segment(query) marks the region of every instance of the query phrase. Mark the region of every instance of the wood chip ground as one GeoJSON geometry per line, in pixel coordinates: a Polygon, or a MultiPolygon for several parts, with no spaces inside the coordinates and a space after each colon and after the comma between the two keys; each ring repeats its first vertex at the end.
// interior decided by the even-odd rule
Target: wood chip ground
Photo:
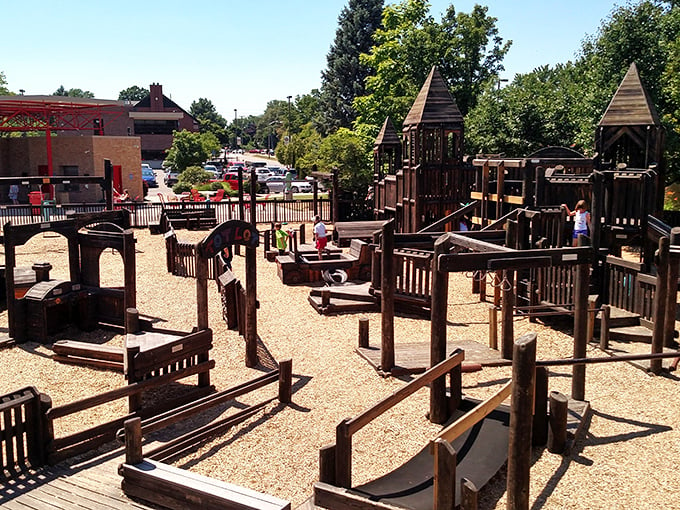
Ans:
{"type": "MultiPolygon", "coordinates": [[[[274,359],[293,358],[294,390],[292,406],[271,405],[247,422],[208,443],[176,462],[177,466],[292,501],[294,509],[311,495],[313,483],[318,479],[318,448],[334,441],[334,428],[341,419],[353,416],[405,384],[403,380],[380,378],[355,351],[358,340],[358,317],[367,316],[370,321],[370,343],[376,346],[380,340],[380,314],[327,317],[318,315],[307,302],[308,286],[284,286],[276,275],[276,265],[265,261],[260,250],[258,258],[258,332],[274,359]]],[[[680,508],[680,386],[676,375],[654,377],[625,363],[592,365],[587,368],[586,397],[594,409],[587,435],[564,457],[536,450],[532,467],[530,500],[534,509],[655,509],[680,508]]],[[[30,342],[0,351],[0,395],[29,384],[50,395],[56,406],[126,384],[121,374],[59,364],[50,359],[50,346],[30,342]]],[[[353,481],[359,483],[375,478],[407,460],[433,436],[438,428],[426,420],[428,392],[424,389],[355,435],[353,481]]],[[[141,313],[155,318],[159,326],[189,331],[196,323],[195,279],[174,277],[166,272],[164,238],[137,230],[137,305],[141,313]]],[[[212,383],[220,390],[232,386],[262,373],[244,366],[244,343],[237,333],[226,329],[215,284],[209,284],[210,325],[214,332],[212,383]]],[[[470,280],[462,275],[451,275],[448,338],[472,339],[485,344],[488,340],[488,308],[470,293],[470,280]]],[[[45,260],[54,264],[53,278],[67,278],[67,246],[64,238],[47,234],[35,237],[19,251],[19,266],[45,260]]],[[[519,318],[515,323],[516,336],[536,330],[539,341],[539,359],[567,357],[572,354],[572,338],[566,334],[519,318]]],[[[123,400],[55,423],[58,437],[124,414],[127,403],[123,400]]],[[[464,376],[464,392],[474,397],[484,398],[509,379],[510,368],[496,368],[464,376]]],[[[429,342],[430,323],[426,320],[396,317],[395,334],[397,343],[429,342]]],[[[240,404],[257,402],[275,394],[271,387],[190,421],[181,429],[166,431],[166,438],[234,411],[240,404]]],[[[102,285],[122,285],[122,260],[109,249],[101,255],[102,285]]],[[[480,509],[506,508],[503,472],[482,493],[480,509]]],[[[69,331],[55,337],[122,345],[123,338],[103,331],[77,336],[69,331]]],[[[550,389],[570,394],[570,368],[551,369],[550,389]]],[[[179,232],[182,239],[199,241],[206,232],[179,232]]],[[[235,256],[234,271],[244,279],[244,257],[235,256]]],[[[588,350],[589,357],[602,355],[593,343],[588,350]]],[[[0,314],[0,328],[7,328],[7,312],[0,314]]],[[[165,392],[179,391],[177,386],[165,392]]]]}

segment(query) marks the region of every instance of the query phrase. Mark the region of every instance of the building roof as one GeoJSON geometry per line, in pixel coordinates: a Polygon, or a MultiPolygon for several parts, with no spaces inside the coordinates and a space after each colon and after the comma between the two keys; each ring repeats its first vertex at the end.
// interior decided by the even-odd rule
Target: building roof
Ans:
{"type": "Polygon", "coordinates": [[[463,117],[448,89],[448,88],[436,66],[433,66],[431,71],[428,76],[408,114],[404,122],[404,127],[424,123],[463,123],[463,117]]]}
{"type": "Polygon", "coordinates": [[[647,91],[642,84],[636,64],[632,63],[597,126],[612,126],[649,125],[660,126],[660,121],[657,112],[651,100],[647,91]]]}
{"type": "Polygon", "coordinates": [[[401,141],[391,120],[389,115],[385,120],[381,129],[375,141],[374,146],[385,145],[401,145],[401,141]]]}
{"type": "Polygon", "coordinates": [[[5,96],[0,96],[0,103],[27,106],[34,106],[73,107],[105,107],[109,106],[116,107],[122,107],[131,105],[130,101],[108,100],[67,96],[41,95],[7,95],[5,96]]]}

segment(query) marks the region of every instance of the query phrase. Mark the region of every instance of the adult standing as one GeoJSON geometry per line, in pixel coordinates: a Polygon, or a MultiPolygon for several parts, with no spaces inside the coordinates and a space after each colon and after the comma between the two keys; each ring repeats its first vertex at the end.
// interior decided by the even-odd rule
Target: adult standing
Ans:
{"type": "Polygon", "coordinates": [[[318,260],[322,260],[323,256],[323,251],[327,244],[327,233],[325,225],[321,220],[320,215],[316,215],[314,219],[314,237],[318,254],[318,260]]]}

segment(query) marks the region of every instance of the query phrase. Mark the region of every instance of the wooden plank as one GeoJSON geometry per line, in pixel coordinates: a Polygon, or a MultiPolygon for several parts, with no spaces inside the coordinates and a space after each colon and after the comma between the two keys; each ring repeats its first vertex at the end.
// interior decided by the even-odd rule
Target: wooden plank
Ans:
{"type": "Polygon", "coordinates": [[[373,501],[351,493],[346,489],[337,487],[321,482],[314,483],[314,505],[334,510],[403,510],[401,508],[373,501]]]}
{"type": "MultiPolygon", "coordinates": [[[[290,510],[290,502],[256,491],[207,477],[158,462],[146,460],[142,463],[136,465],[122,464],[121,471],[125,480],[124,487],[127,492],[132,486],[149,489],[153,493],[166,495],[185,505],[189,504],[202,508],[222,508],[276,510],[290,510]]],[[[152,495],[149,493],[145,496],[139,496],[145,498],[152,495]]]]}
{"type": "Polygon", "coordinates": [[[442,439],[451,443],[458,437],[464,433],[471,427],[483,419],[501,404],[510,395],[512,388],[512,381],[508,381],[498,392],[452,423],[438,434],[435,439],[442,439]]]}
{"type": "Polygon", "coordinates": [[[465,352],[459,351],[437,365],[428,370],[416,379],[349,421],[348,424],[350,434],[354,434],[364,426],[377,417],[422,387],[430,383],[436,379],[449,372],[454,367],[462,363],[465,358],[465,352]]]}

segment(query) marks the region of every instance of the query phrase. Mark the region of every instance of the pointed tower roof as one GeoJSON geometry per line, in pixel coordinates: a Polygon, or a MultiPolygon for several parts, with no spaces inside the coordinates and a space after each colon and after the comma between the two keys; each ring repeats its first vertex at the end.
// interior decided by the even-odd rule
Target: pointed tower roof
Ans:
{"type": "Polygon", "coordinates": [[[448,88],[436,66],[433,66],[427,78],[409,112],[403,124],[406,126],[424,123],[463,122],[463,117],[448,89],[448,88]]]}
{"type": "Polygon", "coordinates": [[[640,79],[636,64],[632,63],[612,99],[600,121],[599,126],[653,125],[660,126],[660,121],[657,112],[649,96],[640,79]]]}
{"type": "Polygon", "coordinates": [[[385,120],[381,129],[374,143],[374,146],[385,145],[400,145],[401,141],[391,120],[389,115],[385,120]]]}

